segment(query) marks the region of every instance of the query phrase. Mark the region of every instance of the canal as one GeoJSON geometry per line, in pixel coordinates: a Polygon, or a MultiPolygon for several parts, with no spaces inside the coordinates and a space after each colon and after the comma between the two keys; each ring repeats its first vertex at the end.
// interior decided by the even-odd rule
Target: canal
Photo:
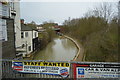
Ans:
{"type": "Polygon", "coordinates": [[[58,61],[69,61],[73,59],[77,52],[77,48],[74,43],[70,40],[66,38],[55,38],[54,40],[47,45],[47,47],[40,51],[36,53],[33,57],[34,60],[50,60],[55,61],[53,60],[58,61]]]}

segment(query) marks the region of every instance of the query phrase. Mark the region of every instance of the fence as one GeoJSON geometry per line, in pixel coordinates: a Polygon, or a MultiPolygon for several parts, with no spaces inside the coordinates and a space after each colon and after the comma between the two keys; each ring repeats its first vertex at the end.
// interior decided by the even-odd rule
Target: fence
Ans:
{"type": "MultiPolygon", "coordinates": [[[[2,78],[55,78],[68,80],[66,79],[72,79],[73,80],[73,78],[76,80],[75,78],[78,78],[76,77],[77,73],[75,72],[77,69],[76,67],[78,66],[78,68],[81,67],[83,67],[84,64],[84,66],[87,65],[92,64],[92,68],[93,66],[97,68],[98,67],[99,68],[104,66],[99,66],[102,65],[102,64],[106,66],[107,64],[107,68],[111,69],[110,68],[112,67],[116,69],[117,69],[116,72],[118,70],[117,75],[119,76],[115,77],[115,79],[114,78],[114,77],[111,79],[107,79],[105,80],[118,80],[118,77],[120,78],[120,72],[119,74],[120,70],[120,69],[118,69],[120,67],[120,63],[110,63],[96,62],[73,62],[69,61],[71,62],[61,61],[49,61],[52,62],[57,62],[70,63],[69,76],[67,78],[63,78],[63,77],[56,75],[58,76],[54,75],[44,74],[28,73],[20,73],[13,70],[12,65],[12,60],[8,60],[2,59],[4,60],[0,60],[0,61],[2,64],[2,78]],[[76,65],[73,65],[74,64],[76,65]],[[99,64],[101,65],[98,65],[99,64]],[[81,65],[83,66],[80,66],[81,65]]],[[[39,60],[22,60],[24,61],[35,62],[33,61],[38,62],[42,62],[39,60]]],[[[93,80],[97,80],[95,79],[90,79],[93,80]]],[[[87,80],[89,79],[84,79],[87,80]]],[[[104,80],[104,79],[100,79],[103,80],[104,80]]],[[[107,78],[109,78],[108,76],[107,78]]],[[[81,80],[80,78],[79,80],[81,80]]],[[[83,78],[82,80],[84,80],[83,78]]],[[[105,70],[105,67],[104,68],[105,70]]]]}

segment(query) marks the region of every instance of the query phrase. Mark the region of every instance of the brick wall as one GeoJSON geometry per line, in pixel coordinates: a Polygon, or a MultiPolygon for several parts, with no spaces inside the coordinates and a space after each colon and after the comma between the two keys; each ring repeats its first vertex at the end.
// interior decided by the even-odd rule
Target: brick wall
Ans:
{"type": "Polygon", "coordinates": [[[3,42],[2,43],[2,58],[5,59],[11,59],[15,58],[15,40],[14,27],[14,20],[12,19],[6,19],[7,21],[6,20],[7,26],[7,36],[8,40],[3,42]]]}

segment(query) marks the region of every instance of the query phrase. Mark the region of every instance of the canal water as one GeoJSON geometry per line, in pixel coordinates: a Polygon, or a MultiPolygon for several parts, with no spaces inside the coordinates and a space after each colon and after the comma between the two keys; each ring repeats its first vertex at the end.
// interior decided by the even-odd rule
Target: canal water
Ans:
{"type": "Polygon", "coordinates": [[[55,61],[53,60],[58,61],[69,61],[73,59],[77,52],[77,48],[74,43],[70,40],[66,38],[57,38],[55,39],[51,42],[48,44],[46,48],[36,53],[33,58],[35,60],[48,60],[55,61]]]}

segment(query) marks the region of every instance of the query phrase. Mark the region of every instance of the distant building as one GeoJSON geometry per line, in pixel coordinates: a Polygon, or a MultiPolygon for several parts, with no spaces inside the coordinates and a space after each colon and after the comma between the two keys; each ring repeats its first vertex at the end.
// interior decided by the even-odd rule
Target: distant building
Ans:
{"type": "Polygon", "coordinates": [[[61,29],[60,26],[56,25],[57,26],[54,26],[51,28],[57,32],[55,33],[60,32],[61,29]]]}
{"type": "Polygon", "coordinates": [[[37,28],[38,32],[44,32],[46,30],[42,27],[38,26],[37,28]]]}

